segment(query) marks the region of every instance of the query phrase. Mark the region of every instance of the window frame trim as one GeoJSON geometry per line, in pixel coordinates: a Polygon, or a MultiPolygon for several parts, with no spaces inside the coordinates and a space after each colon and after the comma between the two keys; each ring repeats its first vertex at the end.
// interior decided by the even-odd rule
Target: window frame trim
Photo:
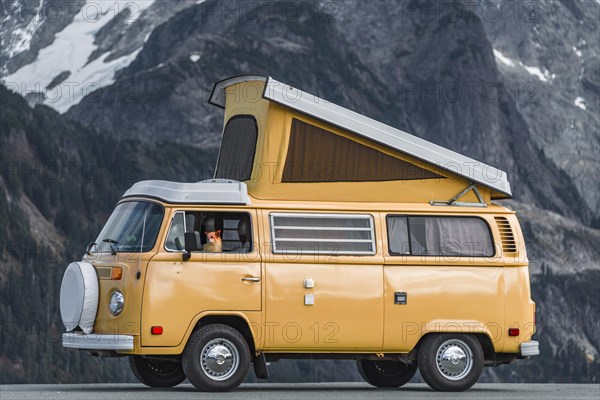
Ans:
{"type": "MultiPolygon", "coordinates": [[[[318,250],[310,251],[310,254],[304,254],[301,252],[293,252],[301,256],[326,255],[335,257],[340,256],[377,256],[377,245],[375,223],[375,218],[372,214],[336,213],[309,213],[287,212],[270,212],[269,217],[271,240],[271,253],[277,255],[284,255],[290,253],[283,250],[277,250],[275,231],[277,228],[274,223],[274,217],[310,218],[316,218],[320,217],[342,219],[354,216],[369,220],[370,228],[361,228],[361,231],[370,231],[372,238],[368,241],[372,246],[372,251],[368,252],[362,251],[346,251],[336,254],[326,251],[318,250]]],[[[346,241],[352,243],[368,243],[358,239],[356,240],[346,241]]],[[[310,226],[302,228],[309,229],[320,229],[319,227],[310,226]]],[[[329,241],[313,240],[316,242],[331,242],[329,241]]],[[[348,229],[348,231],[356,231],[359,229],[348,229]]],[[[330,231],[335,229],[326,229],[330,231]]]]}
{"type": "MultiPolygon", "coordinates": [[[[164,241],[163,247],[166,252],[171,253],[181,253],[185,252],[185,248],[181,250],[171,249],[167,247],[167,243],[168,237],[176,215],[180,213],[184,214],[183,215],[184,236],[184,240],[185,242],[185,235],[187,226],[186,225],[185,211],[183,210],[177,210],[172,214],[171,219],[168,229],[167,229],[164,241]]],[[[185,247],[185,243],[184,242],[184,247],[185,247]]]]}
{"type": "MultiPolygon", "coordinates": [[[[219,152],[217,157],[213,179],[229,179],[227,178],[217,178],[216,176],[219,169],[219,165],[223,146],[223,142],[225,137],[225,133],[230,123],[236,119],[247,118],[249,117],[253,120],[256,131],[256,139],[253,150],[252,157],[250,172],[250,176],[244,180],[251,180],[254,168],[254,164],[256,157],[256,151],[258,146],[259,134],[258,122],[255,116],[251,114],[237,114],[229,118],[225,124],[222,134],[221,142],[219,148],[219,152]]],[[[237,182],[243,182],[242,180],[237,182]]]]}
{"type": "Polygon", "coordinates": [[[390,256],[397,257],[401,256],[406,257],[453,257],[485,259],[494,258],[498,256],[498,251],[491,226],[485,218],[477,215],[469,216],[471,215],[446,215],[410,214],[395,214],[386,214],[386,223],[385,225],[387,241],[387,252],[390,256]],[[492,255],[477,256],[471,255],[450,255],[436,254],[416,255],[412,254],[412,243],[410,233],[410,217],[448,218],[471,219],[479,219],[484,223],[488,231],[494,251],[492,255]],[[407,230],[410,254],[395,253],[391,251],[390,242],[390,232],[388,224],[389,218],[394,218],[396,217],[405,217],[407,220],[407,230]]]}
{"type": "Polygon", "coordinates": [[[219,253],[212,253],[200,251],[194,251],[190,254],[227,254],[252,254],[256,252],[255,246],[253,240],[255,235],[253,218],[252,217],[252,213],[248,211],[242,211],[206,210],[202,209],[198,210],[194,209],[176,209],[172,215],[171,221],[165,235],[164,240],[163,249],[168,253],[184,253],[186,249],[180,250],[167,249],[166,244],[168,236],[174,218],[177,213],[184,213],[184,235],[187,231],[187,224],[185,216],[186,211],[191,211],[203,213],[209,212],[220,213],[235,213],[244,214],[248,216],[250,223],[250,227],[251,239],[249,242],[251,246],[249,253],[239,253],[227,251],[219,253]]]}

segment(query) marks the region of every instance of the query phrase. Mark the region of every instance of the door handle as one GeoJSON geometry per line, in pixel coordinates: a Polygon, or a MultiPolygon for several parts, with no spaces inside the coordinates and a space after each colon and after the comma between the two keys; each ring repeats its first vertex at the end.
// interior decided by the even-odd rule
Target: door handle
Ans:
{"type": "Polygon", "coordinates": [[[259,277],[244,277],[240,279],[244,282],[252,282],[257,283],[261,281],[261,278],[259,277]]]}

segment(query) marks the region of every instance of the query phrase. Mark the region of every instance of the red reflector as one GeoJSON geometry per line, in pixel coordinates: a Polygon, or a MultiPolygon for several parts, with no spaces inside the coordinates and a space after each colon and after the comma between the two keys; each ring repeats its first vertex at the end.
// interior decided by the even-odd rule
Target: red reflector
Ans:
{"type": "Polygon", "coordinates": [[[519,336],[520,333],[519,328],[509,328],[508,334],[510,335],[508,336],[519,336]]]}
{"type": "Polygon", "coordinates": [[[163,327],[161,326],[155,326],[151,327],[151,333],[154,335],[161,335],[163,332],[163,327]]]}

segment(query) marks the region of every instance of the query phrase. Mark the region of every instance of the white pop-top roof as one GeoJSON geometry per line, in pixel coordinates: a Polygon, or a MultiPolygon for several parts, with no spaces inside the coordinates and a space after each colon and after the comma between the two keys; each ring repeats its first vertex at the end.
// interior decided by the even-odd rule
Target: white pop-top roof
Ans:
{"type": "Polygon", "coordinates": [[[408,155],[425,162],[501,193],[508,197],[512,197],[510,186],[505,172],[445,148],[342,107],[283,83],[277,81],[272,78],[255,75],[244,75],[230,78],[216,83],[210,96],[209,103],[224,108],[225,104],[225,88],[238,83],[250,81],[259,81],[266,82],[263,94],[263,98],[327,123],[408,155]]]}
{"type": "Polygon", "coordinates": [[[241,204],[246,205],[251,203],[245,183],[231,180],[214,179],[193,183],[185,183],[155,180],[142,181],[134,184],[130,189],[125,192],[122,198],[134,197],[138,196],[155,198],[170,203],[218,204],[241,204]]]}

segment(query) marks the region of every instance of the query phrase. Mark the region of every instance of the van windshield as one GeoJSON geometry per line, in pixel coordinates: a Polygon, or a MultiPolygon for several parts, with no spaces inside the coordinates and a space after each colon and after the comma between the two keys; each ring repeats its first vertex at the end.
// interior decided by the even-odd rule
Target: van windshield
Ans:
{"type": "Polygon", "coordinates": [[[108,221],[102,230],[96,241],[95,252],[147,252],[153,248],[162,222],[164,211],[162,206],[148,202],[125,202],[118,205],[113,212],[108,221]]]}

